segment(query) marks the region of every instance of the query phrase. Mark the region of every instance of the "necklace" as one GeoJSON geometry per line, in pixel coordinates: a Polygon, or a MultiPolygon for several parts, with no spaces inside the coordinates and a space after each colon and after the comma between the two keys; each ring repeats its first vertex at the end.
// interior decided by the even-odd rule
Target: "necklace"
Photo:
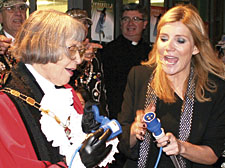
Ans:
{"type": "Polygon", "coordinates": [[[68,126],[70,125],[70,115],[67,119],[67,121],[65,125],[62,121],[60,121],[59,117],[56,116],[54,112],[53,112],[48,109],[47,110],[40,107],[42,106],[34,99],[23,94],[18,91],[15,90],[10,88],[3,88],[5,89],[1,89],[1,91],[8,93],[14,96],[19,98],[28,104],[36,108],[42,112],[53,118],[59,125],[63,127],[67,137],[68,139],[72,138],[70,136],[71,131],[68,126]]]}
{"type": "Polygon", "coordinates": [[[83,73],[78,79],[80,80],[81,85],[86,85],[87,87],[92,78],[93,74],[93,66],[92,62],[88,62],[84,68],[83,73]]]}
{"type": "Polygon", "coordinates": [[[87,86],[88,84],[91,80],[93,73],[93,65],[91,61],[89,64],[89,68],[86,69],[89,69],[89,74],[87,75],[86,84],[87,86]]]}

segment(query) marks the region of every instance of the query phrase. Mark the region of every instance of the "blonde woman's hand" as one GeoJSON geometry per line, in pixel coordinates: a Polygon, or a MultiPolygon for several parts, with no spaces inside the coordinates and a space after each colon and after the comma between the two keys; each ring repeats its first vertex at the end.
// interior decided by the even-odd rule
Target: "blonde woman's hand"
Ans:
{"type": "Polygon", "coordinates": [[[147,125],[144,121],[143,119],[144,115],[148,112],[153,112],[155,111],[155,107],[154,106],[150,106],[150,107],[145,110],[146,111],[142,110],[137,110],[136,113],[135,121],[132,123],[130,133],[130,146],[134,146],[136,144],[137,140],[137,139],[143,141],[144,139],[145,134],[147,130],[147,125]]]}
{"type": "Polygon", "coordinates": [[[165,136],[157,140],[156,139],[157,145],[157,147],[163,147],[163,151],[168,155],[176,155],[180,154],[181,148],[181,141],[175,137],[172,133],[169,132],[165,134],[165,136]]]}

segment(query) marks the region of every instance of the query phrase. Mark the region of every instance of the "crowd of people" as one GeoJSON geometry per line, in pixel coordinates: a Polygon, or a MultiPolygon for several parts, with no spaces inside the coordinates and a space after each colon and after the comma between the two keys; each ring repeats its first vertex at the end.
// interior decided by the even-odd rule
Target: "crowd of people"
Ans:
{"type": "Polygon", "coordinates": [[[25,0],[0,0],[0,20],[2,27],[0,34],[0,113],[0,137],[1,155],[0,167],[41,167],[81,167],[136,168],[151,168],[155,166],[171,168],[178,166],[182,168],[221,167],[217,164],[225,149],[225,66],[211,45],[205,25],[194,5],[178,5],[168,10],[160,19],[158,23],[156,40],[152,48],[149,43],[144,41],[143,35],[148,23],[146,7],[133,3],[123,5],[120,20],[122,34],[112,41],[103,46],[87,38],[88,30],[93,23],[85,10],[74,8],[68,10],[64,13],[53,10],[38,10],[34,12],[26,19],[26,13],[29,6],[25,0]],[[86,108],[94,103],[100,108],[100,114],[111,119],[117,119],[122,127],[122,134],[118,135],[119,142],[116,138],[109,141],[108,139],[112,132],[110,129],[104,130],[90,112],[90,107],[86,108]],[[143,118],[149,112],[154,113],[159,120],[164,134],[160,137],[149,131],[148,125],[143,118]],[[77,148],[80,156],[73,157],[77,148]],[[157,164],[157,156],[162,151],[160,160],[157,164]]]}

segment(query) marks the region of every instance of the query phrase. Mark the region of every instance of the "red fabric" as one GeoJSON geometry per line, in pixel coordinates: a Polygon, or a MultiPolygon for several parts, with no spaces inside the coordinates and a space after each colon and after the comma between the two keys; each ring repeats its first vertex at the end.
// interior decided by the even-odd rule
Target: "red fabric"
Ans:
{"type": "MultiPolygon", "coordinates": [[[[48,168],[59,168],[59,166],[55,165],[53,165],[50,163],[46,161],[39,161],[37,158],[28,134],[23,122],[16,108],[12,102],[7,95],[1,92],[0,93],[0,159],[0,167],[3,168],[46,168],[46,164],[48,168]]],[[[65,163],[62,165],[66,167],[65,163]]]]}
{"type": "Polygon", "coordinates": [[[74,101],[74,107],[76,110],[78,114],[83,114],[83,108],[81,103],[75,91],[72,87],[73,86],[71,86],[68,84],[64,85],[65,88],[71,88],[72,90],[73,97],[74,101]]]}

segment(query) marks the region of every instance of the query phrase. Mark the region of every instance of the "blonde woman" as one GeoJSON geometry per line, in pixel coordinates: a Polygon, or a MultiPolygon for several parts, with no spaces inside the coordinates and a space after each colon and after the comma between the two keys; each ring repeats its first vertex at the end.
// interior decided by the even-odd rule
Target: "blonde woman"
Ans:
{"type": "Polygon", "coordinates": [[[178,162],[182,168],[213,167],[224,149],[225,129],[225,110],[224,106],[225,102],[225,84],[224,67],[223,63],[219,60],[211,46],[204,24],[197,11],[192,5],[186,6],[177,6],[166,12],[159,22],[157,30],[157,37],[153,49],[149,55],[149,61],[140,66],[134,68],[130,71],[122,105],[122,110],[119,116],[119,120],[123,128],[123,132],[119,148],[128,157],[124,167],[142,167],[151,168],[155,165],[159,151],[159,147],[163,147],[162,155],[158,167],[163,168],[174,168],[173,163],[169,156],[176,156],[178,162]],[[147,125],[143,120],[143,115],[150,111],[155,112],[160,121],[166,135],[156,140],[146,129],[147,125]],[[148,138],[150,134],[150,143],[143,147],[148,138]]]}

